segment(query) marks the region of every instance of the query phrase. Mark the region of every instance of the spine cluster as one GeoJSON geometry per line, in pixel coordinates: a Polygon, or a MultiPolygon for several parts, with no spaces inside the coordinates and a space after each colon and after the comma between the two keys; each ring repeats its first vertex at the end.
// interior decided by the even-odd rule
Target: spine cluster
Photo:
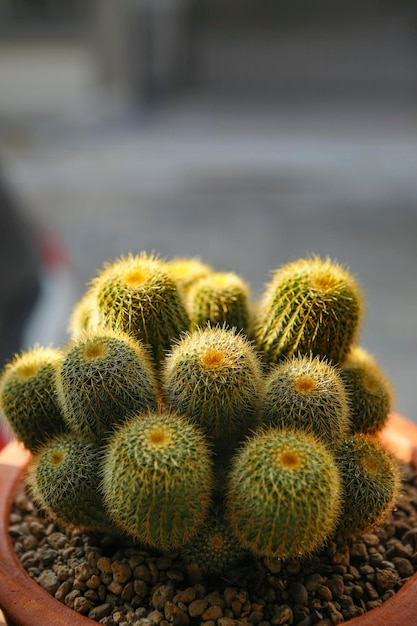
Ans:
{"type": "Polygon", "coordinates": [[[375,526],[391,511],[400,490],[399,462],[377,440],[392,407],[392,389],[376,362],[358,343],[363,304],[360,287],[348,270],[332,260],[315,257],[301,259],[277,269],[256,306],[252,308],[249,286],[233,272],[219,272],[198,259],[178,258],[168,261],[143,253],[106,264],[74,308],[69,321],[70,341],[58,349],[37,347],[14,357],[5,367],[0,378],[0,409],[17,437],[34,454],[29,483],[37,503],[58,523],[123,535],[158,550],[180,550],[185,563],[198,566],[203,574],[218,576],[246,557],[299,558],[321,549],[335,535],[348,539],[375,526]]]}

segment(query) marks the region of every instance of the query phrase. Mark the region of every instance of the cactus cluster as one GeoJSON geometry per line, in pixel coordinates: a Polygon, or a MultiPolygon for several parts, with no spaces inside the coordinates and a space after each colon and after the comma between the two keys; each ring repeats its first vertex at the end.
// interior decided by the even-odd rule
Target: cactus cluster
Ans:
{"type": "Polygon", "coordinates": [[[378,439],[392,406],[392,389],[376,362],[358,343],[363,307],[362,292],[352,273],[334,261],[315,256],[294,261],[276,270],[255,308],[248,285],[235,273],[218,271],[198,259],[179,258],[168,260],[143,253],[120,258],[104,266],[71,312],[68,343],[58,348],[37,347],[17,355],[6,365],[0,379],[0,408],[15,434],[34,455],[28,481],[36,502],[60,523],[129,536],[132,541],[161,550],[180,550],[186,563],[198,565],[204,573],[217,575],[244,557],[297,558],[313,553],[335,535],[348,539],[378,524],[392,507],[399,492],[399,463],[378,439]]]}

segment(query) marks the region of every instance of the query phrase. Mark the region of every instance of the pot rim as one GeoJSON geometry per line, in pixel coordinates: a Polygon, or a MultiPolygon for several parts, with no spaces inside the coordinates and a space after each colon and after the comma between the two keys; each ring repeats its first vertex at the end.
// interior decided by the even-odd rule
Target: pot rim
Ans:
{"type": "MultiPolygon", "coordinates": [[[[10,625],[25,626],[41,623],[45,626],[78,626],[97,625],[96,621],[78,613],[53,597],[29,576],[17,557],[9,533],[9,515],[16,486],[24,473],[31,457],[30,453],[18,442],[12,440],[0,453],[0,542],[2,546],[2,557],[0,561],[0,605],[10,625]]],[[[415,612],[417,604],[417,571],[403,586],[400,590],[378,607],[344,623],[347,626],[379,626],[384,623],[393,626],[407,626],[415,623],[415,612]]],[[[382,441],[402,460],[412,462],[417,466],[417,425],[397,413],[391,412],[387,426],[381,434],[382,441]]]]}

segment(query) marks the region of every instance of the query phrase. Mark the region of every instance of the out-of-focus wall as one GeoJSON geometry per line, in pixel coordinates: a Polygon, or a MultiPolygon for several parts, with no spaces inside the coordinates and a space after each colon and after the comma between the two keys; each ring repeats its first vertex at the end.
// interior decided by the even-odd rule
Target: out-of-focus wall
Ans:
{"type": "Polygon", "coordinates": [[[327,0],[295,0],[289,4],[270,0],[130,0],[54,0],[4,0],[0,5],[0,37],[77,39],[88,47],[94,63],[97,83],[112,91],[118,91],[134,103],[160,101],[183,93],[213,98],[288,99],[308,97],[331,98],[391,98],[403,94],[417,94],[417,4],[411,0],[368,0],[337,3],[327,0]]]}

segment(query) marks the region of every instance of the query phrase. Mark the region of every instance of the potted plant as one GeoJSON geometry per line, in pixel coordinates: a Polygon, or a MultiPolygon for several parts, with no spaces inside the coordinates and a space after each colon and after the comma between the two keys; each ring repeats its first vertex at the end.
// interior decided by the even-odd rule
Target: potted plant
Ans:
{"type": "MultiPolygon", "coordinates": [[[[392,411],[390,386],[375,360],[357,343],[364,300],[354,277],[334,261],[312,257],[278,268],[256,307],[251,305],[248,285],[234,273],[219,273],[197,260],[177,259],[168,262],[142,253],[106,265],[75,308],[70,320],[71,341],[63,348],[36,346],[7,363],[1,378],[0,398],[3,412],[21,444],[12,443],[4,451],[2,513],[4,556],[2,560],[0,602],[11,624],[48,624],[48,611],[52,611],[50,624],[88,624],[110,597],[116,597],[116,609],[106,607],[102,624],[188,623],[249,624],[341,623],[343,604],[350,606],[348,622],[406,624],[406,614],[417,594],[415,575],[396,594],[389,578],[400,580],[393,564],[381,558],[379,528],[400,497],[401,462],[411,462],[417,442],[417,429],[392,411]],[[48,593],[25,573],[6,530],[15,488],[26,466],[30,497],[66,537],[100,536],[119,548],[118,557],[99,556],[97,544],[91,552],[89,577],[78,577],[75,593],[69,591],[74,576],[64,566],[58,549],[42,557],[57,580],[48,593]],[[356,569],[346,561],[347,546],[362,536],[372,545],[365,561],[376,563],[377,583],[368,570],[363,588],[387,601],[367,613],[335,588],[343,573],[352,582],[356,569]],[[309,589],[314,589],[314,602],[303,608],[309,589]],[[315,573],[312,568],[324,552],[327,559],[315,573]],[[73,611],[68,596],[82,598],[73,611]],[[125,616],[120,607],[131,602],[133,609],[125,616]],[[141,593],[148,596],[149,607],[140,606],[141,593]],[[143,577],[136,583],[133,561],[143,577]],[[62,604],[51,593],[64,597],[63,587],[68,592],[62,604]],[[156,561],[165,573],[155,575],[156,561]],[[241,590],[243,571],[249,577],[241,590]],[[111,595],[102,590],[107,579],[111,595]],[[223,597],[215,586],[221,579],[223,597]]],[[[46,537],[32,519],[28,526],[46,537]]]]}

